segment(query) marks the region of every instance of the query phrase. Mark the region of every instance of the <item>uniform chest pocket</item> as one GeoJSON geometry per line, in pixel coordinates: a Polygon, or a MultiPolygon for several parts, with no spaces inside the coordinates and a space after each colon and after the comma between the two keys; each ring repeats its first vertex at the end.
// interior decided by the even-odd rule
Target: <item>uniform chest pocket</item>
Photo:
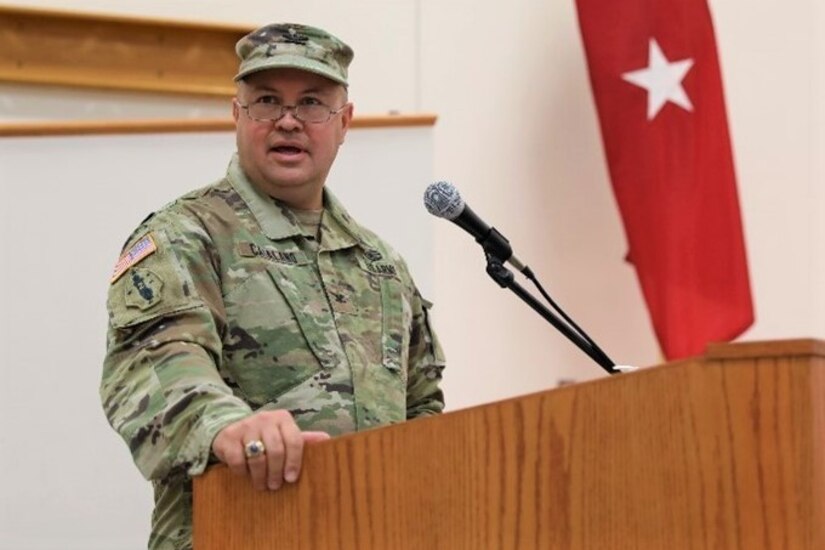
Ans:
{"type": "Polygon", "coordinates": [[[380,341],[381,355],[379,359],[381,363],[386,369],[397,372],[401,376],[406,378],[406,358],[409,345],[409,329],[412,316],[410,302],[404,287],[393,264],[372,262],[362,257],[359,261],[363,276],[368,280],[368,286],[373,293],[376,305],[380,307],[380,341]]]}
{"type": "Polygon", "coordinates": [[[228,374],[237,384],[244,397],[257,406],[273,401],[327,369],[336,366],[342,359],[330,312],[320,299],[318,279],[313,265],[284,266],[267,264],[266,269],[255,273],[225,297],[228,329],[224,345],[225,366],[228,374]],[[332,326],[332,335],[326,329],[332,326]]]}

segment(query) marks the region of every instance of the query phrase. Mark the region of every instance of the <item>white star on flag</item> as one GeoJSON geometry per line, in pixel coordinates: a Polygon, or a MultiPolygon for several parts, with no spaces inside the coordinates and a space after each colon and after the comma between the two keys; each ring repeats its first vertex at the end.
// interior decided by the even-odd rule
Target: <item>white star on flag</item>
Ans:
{"type": "Polygon", "coordinates": [[[665,105],[669,101],[689,111],[693,111],[693,106],[682,85],[682,80],[693,65],[693,59],[687,59],[670,63],[664,55],[657,41],[652,38],[649,43],[649,59],[647,68],[625,73],[621,76],[624,80],[647,90],[648,98],[647,119],[652,120],[665,105]]]}

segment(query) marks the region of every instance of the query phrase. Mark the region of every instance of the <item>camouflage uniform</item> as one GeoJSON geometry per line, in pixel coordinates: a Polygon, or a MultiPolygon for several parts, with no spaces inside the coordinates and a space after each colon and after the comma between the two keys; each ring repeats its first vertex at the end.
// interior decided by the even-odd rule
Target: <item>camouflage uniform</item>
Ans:
{"type": "Polygon", "coordinates": [[[314,243],[289,210],[255,189],[241,170],[235,157],[224,180],[178,199],[146,220],[127,243],[119,276],[110,286],[108,343],[100,394],[108,420],[126,441],[142,474],[154,483],[155,497],[150,548],[188,548],[191,543],[191,476],[202,473],[210,460],[211,441],[222,428],[261,409],[289,409],[301,429],[341,434],[438,413],[444,408],[439,384],[444,359],[427,319],[428,303],[421,298],[402,259],[383,241],[354,222],[331,193],[325,190],[320,243],[314,243]]]}

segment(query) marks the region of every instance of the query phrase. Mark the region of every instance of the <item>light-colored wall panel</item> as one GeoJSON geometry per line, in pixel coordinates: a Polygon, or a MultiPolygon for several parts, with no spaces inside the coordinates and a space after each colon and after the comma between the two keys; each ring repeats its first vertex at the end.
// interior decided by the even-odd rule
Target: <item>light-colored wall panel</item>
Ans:
{"type": "Polygon", "coordinates": [[[816,209],[814,216],[816,225],[815,234],[815,247],[812,252],[815,264],[813,308],[815,312],[815,327],[814,334],[825,334],[825,255],[821,252],[825,247],[825,103],[821,99],[825,93],[825,3],[811,0],[815,13],[811,20],[814,27],[813,35],[815,40],[814,51],[816,56],[814,60],[818,65],[815,83],[813,111],[814,139],[813,160],[815,171],[812,183],[815,192],[811,207],[816,209]]]}
{"type": "MultiPolygon", "coordinates": [[[[436,173],[453,180],[476,211],[502,231],[556,299],[619,363],[650,364],[660,362],[633,271],[622,261],[626,251],[621,223],[610,190],[572,3],[517,0],[504,11],[491,4],[463,0],[445,3],[423,0],[424,105],[441,113],[436,131],[436,173]],[[455,35],[484,37],[491,42],[481,49],[478,42],[450,39],[455,35]],[[449,49],[450,56],[437,55],[449,49]]],[[[451,361],[447,389],[453,406],[500,398],[554,386],[559,379],[585,379],[602,376],[603,371],[511,294],[498,289],[486,276],[481,251],[458,230],[445,224],[436,228],[436,276],[440,296],[450,297],[447,319],[441,318],[451,361]],[[461,389],[466,379],[474,380],[472,393],[461,389]],[[472,266],[459,275],[458,265],[472,266]],[[468,331],[467,319],[476,320],[468,331]]]]}
{"type": "MultiPolygon", "coordinates": [[[[661,361],[632,267],[622,261],[627,248],[608,177],[573,1],[514,0],[504,9],[492,2],[422,0],[422,108],[440,113],[436,134],[436,173],[459,186],[476,211],[504,232],[553,294],[616,361],[647,366],[661,361]]],[[[825,53],[822,6],[814,0],[760,2],[711,1],[723,70],[758,321],[742,338],[763,339],[802,336],[825,337],[823,274],[823,187],[822,106],[825,53]]],[[[552,385],[558,378],[584,379],[602,375],[600,370],[520,303],[488,282],[479,250],[459,230],[444,224],[436,226],[436,297],[450,305],[440,319],[450,360],[446,386],[453,406],[506,397],[552,385]],[[473,392],[466,392],[467,380],[474,380],[473,392]]]]}
{"type": "MultiPolygon", "coordinates": [[[[234,133],[44,138],[7,138],[0,140],[0,250],[0,286],[4,291],[0,329],[2,413],[0,427],[5,442],[0,449],[0,550],[36,548],[90,550],[145,548],[151,504],[148,487],[132,464],[127,448],[106,423],[97,394],[105,345],[106,316],[105,303],[108,279],[125,239],[147,214],[187,191],[221,178],[234,148],[234,133]]],[[[404,255],[424,295],[432,296],[432,220],[420,206],[423,189],[432,176],[432,128],[351,130],[327,182],[357,220],[380,234],[404,255]]]]}
{"type": "Polygon", "coordinates": [[[231,116],[231,102],[225,98],[196,98],[177,95],[163,94],[64,88],[8,83],[0,83],[0,122],[79,120],[131,119],[150,118],[214,118],[231,116]]]}
{"type": "Polygon", "coordinates": [[[742,3],[712,2],[722,64],[752,279],[756,302],[757,323],[745,336],[754,339],[825,335],[815,331],[815,300],[823,283],[815,280],[814,262],[825,241],[817,244],[816,219],[822,212],[815,199],[823,182],[816,178],[815,138],[817,127],[813,114],[824,90],[817,91],[817,73],[825,72],[825,52],[817,51],[813,18],[814,2],[781,2],[777,1],[748,4],[745,18],[742,3]]]}

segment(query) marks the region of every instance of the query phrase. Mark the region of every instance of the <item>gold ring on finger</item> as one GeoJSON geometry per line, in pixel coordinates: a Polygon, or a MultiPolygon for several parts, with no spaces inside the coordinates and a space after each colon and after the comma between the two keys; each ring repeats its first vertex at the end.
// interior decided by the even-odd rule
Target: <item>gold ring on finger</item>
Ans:
{"type": "Polygon", "coordinates": [[[244,447],[244,452],[247,459],[256,458],[262,456],[266,453],[266,448],[261,440],[253,440],[246,443],[244,447]]]}

